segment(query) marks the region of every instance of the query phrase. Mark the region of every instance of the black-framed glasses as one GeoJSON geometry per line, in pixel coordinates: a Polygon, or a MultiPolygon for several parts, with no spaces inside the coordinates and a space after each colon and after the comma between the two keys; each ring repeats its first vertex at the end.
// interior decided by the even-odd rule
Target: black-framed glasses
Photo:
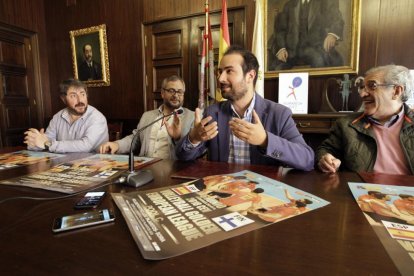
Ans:
{"type": "Polygon", "coordinates": [[[183,96],[185,93],[185,91],[181,90],[182,89],[176,90],[172,88],[167,89],[163,88],[164,91],[171,95],[173,95],[177,94],[179,96],[183,96]]]}
{"type": "Polygon", "coordinates": [[[397,86],[397,84],[391,84],[383,83],[385,84],[380,84],[373,80],[371,80],[366,83],[361,82],[359,85],[358,90],[359,93],[361,93],[365,90],[370,91],[374,91],[379,87],[384,87],[397,86]]]}

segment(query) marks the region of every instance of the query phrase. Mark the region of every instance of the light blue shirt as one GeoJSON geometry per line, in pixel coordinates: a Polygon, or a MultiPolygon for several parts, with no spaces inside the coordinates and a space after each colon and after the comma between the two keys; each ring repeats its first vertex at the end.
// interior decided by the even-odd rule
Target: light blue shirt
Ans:
{"type": "MultiPolygon", "coordinates": [[[[70,115],[67,109],[63,109],[54,115],[45,133],[51,143],[49,150],[51,152],[61,153],[80,152],[90,152],[97,151],[100,145],[108,141],[109,140],[107,124],[106,118],[102,113],[92,106],[88,105],[86,112],[78,119],[71,124],[70,115]]],[[[41,149],[37,147],[33,148],[28,147],[28,149],[37,150],[41,149]]]]}

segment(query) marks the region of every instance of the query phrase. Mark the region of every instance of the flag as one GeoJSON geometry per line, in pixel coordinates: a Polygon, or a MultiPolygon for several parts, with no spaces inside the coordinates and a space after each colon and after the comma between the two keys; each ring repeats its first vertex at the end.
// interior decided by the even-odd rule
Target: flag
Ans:
{"type": "Polygon", "coordinates": [[[205,97],[204,90],[205,74],[206,54],[206,46],[205,35],[203,31],[202,36],[202,53],[200,70],[199,83],[199,92],[198,107],[200,110],[204,110],[205,106],[205,97]]]}
{"type": "Polygon", "coordinates": [[[210,19],[208,16],[208,27],[206,27],[208,30],[208,73],[209,71],[208,80],[209,94],[212,99],[216,98],[215,91],[216,91],[216,87],[214,71],[214,53],[212,37],[210,19]]]}
{"type": "Polygon", "coordinates": [[[221,22],[220,31],[219,50],[219,62],[220,62],[223,55],[226,50],[230,45],[230,39],[228,26],[227,7],[226,0],[222,0],[222,7],[221,22]]]}
{"type": "MultiPolygon", "coordinates": [[[[224,53],[230,45],[230,39],[228,26],[227,5],[226,0],[222,0],[222,6],[221,23],[220,27],[219,48],[219,57],[218,64],[219,64],[222,58],[224,53]]],[[[216,101],[220,101],[224,100],[221,95],[220,89],[216,89],[216,101]]]]}
{"type": "Polygon", "coordinates": [[[259,69],[257,73],[258,75],[255,89],[258,94],[264,97],[264,50],[263,19],[263,9],[262,0],[255,0],[256,4],[255,5],[255,18],[253,35],[252,50],[253,53],[256,57],[259,63],[259,69]]]}

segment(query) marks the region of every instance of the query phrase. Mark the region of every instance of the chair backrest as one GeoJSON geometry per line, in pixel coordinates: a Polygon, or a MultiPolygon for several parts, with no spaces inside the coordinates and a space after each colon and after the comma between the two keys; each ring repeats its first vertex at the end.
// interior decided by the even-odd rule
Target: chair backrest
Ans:
{"type": "Polygon", "coordinates": [[[121,139],[122,137],[123,122],[121,121],[111,121],[113,122],[108,122],[107,125],[108,127],[109,141],[115,141],[121,139]]]}

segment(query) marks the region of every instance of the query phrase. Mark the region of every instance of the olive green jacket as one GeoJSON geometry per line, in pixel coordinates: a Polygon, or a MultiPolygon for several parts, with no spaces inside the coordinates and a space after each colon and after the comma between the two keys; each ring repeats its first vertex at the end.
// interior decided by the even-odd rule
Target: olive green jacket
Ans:
{"type": "MultiPolygon", "coordinates": [[[[341,165],[340,169],[355,171],[365,171],[369,172],[373,170],[375,164],[377,152],[377,142],[370,123],[363,113],[352,115],[338,119],[335,125],[331,130],[329,137],[321,143],[316,152],[316,161],[317,163],[324,154],[329,153],[341,160],[341,165]]],[[[403,125],[400,134],[400,139],[403,151],[412,174],[414,174],[414,111],[404,104],[405,115],[403,125]]]]}

